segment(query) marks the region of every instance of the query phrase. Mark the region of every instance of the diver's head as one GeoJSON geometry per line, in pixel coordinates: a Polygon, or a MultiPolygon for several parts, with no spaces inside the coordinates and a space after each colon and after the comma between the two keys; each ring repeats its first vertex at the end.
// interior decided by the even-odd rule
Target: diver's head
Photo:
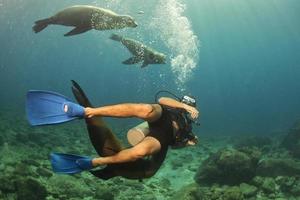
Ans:
{"type": "Polygon", "coordinates": [[[193,130],[192,124],[195,122],[188,117],[187,113],[182,110],[176,109],[171,111],[172,113],[172,125],[174,129],[174,138],[172,148],[183,148],[183,147],[196,145],[198,143],[198,139],[196,135],[193,133],[192,128],[193,130]]]}

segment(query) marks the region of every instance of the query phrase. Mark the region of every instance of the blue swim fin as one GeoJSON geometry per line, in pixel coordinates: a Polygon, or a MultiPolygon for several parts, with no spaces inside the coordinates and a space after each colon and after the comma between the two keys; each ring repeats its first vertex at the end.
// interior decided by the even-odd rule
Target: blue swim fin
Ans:
{"type": "Polygon", "coordinates": [[[75,155],[71,154],[55,153],[51,153],[50,155],[52,167],[54,172],[56,173],[69,174],[74,174],[79,173],[85,170],[89,170],[93,168],[92,163],[92,159],[88,157],[84,156],[75,155]]]}
{"type": "Polygon", "coordinates": [[[85,113],[83,107],[73,102],[66,97],[60,94],[53,92],[49,91],[37,90],[31,90],[27,92],[26,110],[28,119],[31,125],[35,126],[37,125],[41,125],[54,124],[61,123],[84,117],[85,113]]]}

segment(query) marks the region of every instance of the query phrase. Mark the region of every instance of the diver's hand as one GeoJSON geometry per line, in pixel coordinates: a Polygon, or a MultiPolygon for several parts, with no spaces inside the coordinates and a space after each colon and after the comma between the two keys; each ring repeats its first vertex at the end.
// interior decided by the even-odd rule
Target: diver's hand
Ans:
{"type": "Polygon", "coordinates": [[[187,146],[194,146],[198,143],[193,142],[195,141],[190,140],[187,142],[187,146]]]}
{"type": "Polygon", "coordinates": [[[192,118],[193,119],[197,119],[199,115],[199,111],[194,107],[190,106],[186,104],[184,104],[184,108],[189,114],[190,112],[190,114],[192,118]]]}

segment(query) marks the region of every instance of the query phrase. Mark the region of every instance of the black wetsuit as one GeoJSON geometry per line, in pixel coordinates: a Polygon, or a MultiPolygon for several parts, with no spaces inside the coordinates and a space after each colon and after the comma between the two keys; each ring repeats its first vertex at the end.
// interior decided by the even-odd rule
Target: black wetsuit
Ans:
{"type": "Polygon", "coordinates": [[[139,179],[148,178],[154,175],[158,171],[162,164],[166,156],[168,149],[169,145],[173,145],[173,130],[171,114],[163,105],[162,107],[162,114],[160,118],[154,122],[149,123],[150,133],[146,136],[150,136],[156,138],[160,142],[161,146],[160,151],[152,155],[148,158],[140,159],[136,160],[136,161],[118,164],[112,164],[101,170],[96,171],[91,173],[96,176],[102,179],[108,179],[116,176],[120,176],[131,179],[139,179]]]}
{"type": "MultiPolygon", "coordinates": [[[[123,163],[106,165],[105,167],[97,170],[89,171],[94,175],[101,179],[106,180],[118,176],[120,176],[131,179],[139,179],[148,178],[154,175],[158,170],[161,166],[166,156],[169,145],[172,145],[173,139],[173,132],[171,114],[163,105],[162,108],[162,114],[160,118],[154,122],[148,124],[151,132],[149,135],[155,138],[160,142],[161,146],[161,150],[147,158],[141,159],[135,160],[137,161],[123,163]]],[[[92,118],[87,118],[85,119],[88,131],[91,142],[98,154],[102,157],[108,156],[112,156],[123,150],[124,148],[114,134],[101,117],[94,117],[92,118]]],[[[88,99],[79,85],[74,81],[72,81],[73,85],[72,87],[72,91],[79,104],[85,107],[92,107],[92,105],[88,99]]]]}

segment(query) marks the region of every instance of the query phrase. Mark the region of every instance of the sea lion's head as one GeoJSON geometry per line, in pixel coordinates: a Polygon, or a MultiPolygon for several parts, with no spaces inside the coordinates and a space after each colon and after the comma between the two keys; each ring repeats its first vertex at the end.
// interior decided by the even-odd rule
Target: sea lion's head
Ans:
{"type": "Polygon", "coordinates": [[[156,64],[166,64],[166,57],[163,53],[155,52],[150,52],[148,55],[148,59],[147,59],[149,63],[156,64]]]}
{"type": "Polygon", "coordinates": [[[127,15],[123,15],[122,18],[122,23],[128,27],[133,27],[133,28],[138,26],[138,24],[136,22],[131,16],[127,15]]]}

